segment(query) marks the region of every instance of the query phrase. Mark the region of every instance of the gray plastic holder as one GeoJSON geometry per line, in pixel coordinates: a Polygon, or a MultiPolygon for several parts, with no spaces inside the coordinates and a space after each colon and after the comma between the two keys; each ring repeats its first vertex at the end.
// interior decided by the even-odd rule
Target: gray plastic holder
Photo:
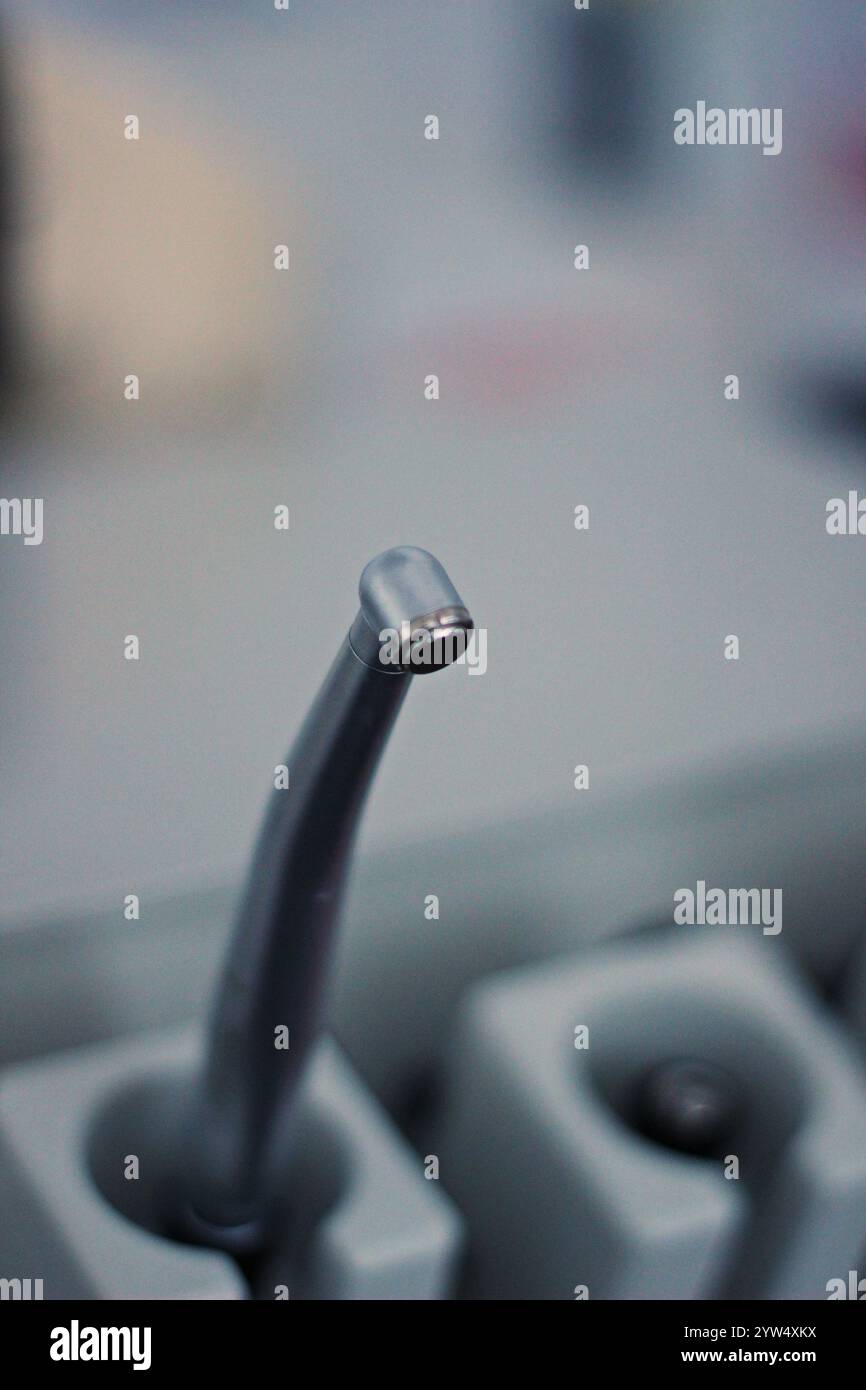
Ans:
{"type": "Polygon", "coordinates": [[[461,1221],[436,1181],[425,1181],[423,1161],[406,1144],[337,1045],[327,1038],[320,1041],[301,1086],[295,1147],[286,1171],[286,1213],[274,1253],[256,1269],[253,1288],[229,1255],[169,1240],[160,1230],[160,1186],[179,1161],[172,1140],[201,1051],[198,1031],[187,1028],[15,1065],[0,1076],[0,1143],[13,1166],[17,1207],[15,1257],[28,1277],[41,1277],[37,1264],[46,1265],[45,1298],[110,1299],[437,1299],[448,1296],[461,1239],[461,1221]],[[57,1247],[46,1258],[46,1232],[57,1247]]]}
{"type": "Polygon", "coordinates": [[[472,1251],[469,1297],[568,1299],[827,1298],[827,1282],[859,1266],[866,1239],[866,1079],[848,1042],[801,987],[778,940],[756,940],[735,929],[688,928],[502,974],[478,985],[467,997],[456,1036],[438,1137],[443,1179],[468,1219],[472,1251]],[[648,1067],[680,1057],[722,1063],[741,1087],[746,1115],[734,1164],[681,1154],[643,1137],[629,1122],[628,1098],[648,1067]]]}

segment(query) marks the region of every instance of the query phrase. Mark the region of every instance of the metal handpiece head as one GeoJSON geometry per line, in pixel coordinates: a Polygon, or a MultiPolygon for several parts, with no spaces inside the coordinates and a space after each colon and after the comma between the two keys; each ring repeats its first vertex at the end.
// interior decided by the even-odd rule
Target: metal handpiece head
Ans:
{"type": "Polygon", "coordinates": [[[440,562],[426,550],[404,545],[386,551],[369,562],[362,573],[359,585],[361,608],[350,635],[353,651],[364,663],[391,674],[423,674],[446,667],[463,657],[474,622],[440,562]]]}

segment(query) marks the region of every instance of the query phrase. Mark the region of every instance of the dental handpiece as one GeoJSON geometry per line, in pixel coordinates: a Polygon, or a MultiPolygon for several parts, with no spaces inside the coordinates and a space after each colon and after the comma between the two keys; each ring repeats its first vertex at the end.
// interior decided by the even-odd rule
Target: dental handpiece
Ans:
{"type": "Polygon", "coordinates": [[[422,549],[400,546],[376,557],[365,567],[359,584],[360,610],[306,718],[288,760],[290,788],[273,792],[217,991],[198,1094],[192,1108],[192,1164],[186,1175],[180,1226],[186,1237],[240,1254],[263,1249],[284,1178],[285,1156],[291,1144],[296,1093],[320,1025],[322,997],[354,841],[368,790],[413,676],[445,668],[464,653],[473,621],[439,561],[422,549]],[[279,1030],[288,1046],[276,1046],[279,1030]]]}

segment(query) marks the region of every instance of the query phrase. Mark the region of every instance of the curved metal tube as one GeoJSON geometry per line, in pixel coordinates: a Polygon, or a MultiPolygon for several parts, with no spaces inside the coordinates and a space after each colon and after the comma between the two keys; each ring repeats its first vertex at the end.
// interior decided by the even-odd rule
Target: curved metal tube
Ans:
{"type": "Polygon", "coordinates": [[[360,582],[361,609],[301,729],[289,759],[290,789],[273,793],[216,996],[203,1075],[194,1120],[192,1175],[181,1223],[187,1237],[243,1254],[264,1245],[278,1176],[273,1171],[274,1154],[285,1155],[297,1087],[319,1027],[321,1002],[356,831],[376,768],[414,674],[444,668],[463,653],[473,622],[441,565],[424,550],[404,546],[379,555],[365,569],[360,582]],[[289,1049],[275,1047],[275,1029],[289,1028],[289,1049]],[[382,638],[396,632],[402,642],[382,638]]]}

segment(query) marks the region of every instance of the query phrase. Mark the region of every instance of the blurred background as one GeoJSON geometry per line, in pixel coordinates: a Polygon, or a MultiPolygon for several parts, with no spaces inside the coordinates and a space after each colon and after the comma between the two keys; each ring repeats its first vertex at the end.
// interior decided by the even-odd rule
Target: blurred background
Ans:
{"type": "Polygon", "coordinates": [[[572,767],[588,764],[594,790],[649,784],[661,773],[719,767],[860,728],[866,676],[860,628],[863,557],[858,541],[825,534],[826,500],[863,484],[866,144],[860,3],[603,3],[582,14],[564,0],[293,2],[287,14],[257,0],[212,4],[36,1],[25,13],[7,6],[3,26],[3,495],[45,498],[45,543],[2,542],[2,917],[7,922],[237,880],[245,864],[269,781],[354,609],[356,578],[368,557],[397,542],[440,553],[490,635],[487,675],[417,695],[402,724],[369,814],[364,843],[382,847],[574,804],[572,767]],[[675,146],[672,112],[697,102],[784,108],[784,151],[675,146]],[[423,753],[447,733],[455,767],[423,753]],[[122,660],[125,634],[140,636],[141,662],[122,660]],[[740,662],[721,659],[726,634],[740,636],[740,662]],[[290,532],[273,529],[274,506],[291,507],[290,532]],[[576,504],[590,506],[590,531],[574,531],[576,504]],[[723,399],[726,374],[740,376],[740,400],[723,399]],[[590,269],[574,270],[575,244],[589,246],[590,269]],[[140,400],[124,399],[127,374],[140,376],[140,400]],[[440,400],[424,399],[427,374],[440,376],[440,400]],[[276,245],[290,247],[290,269],[274,270],[276,245]],[[140,140],[123,138],[127,114],[139,116],[140,140]],[[439,141],[423,138],[428,113],[440,119],[439,141]]]}
{"type": "MultiPolygon", "coordinates": [[[[803,1094],[825,1094],[817,1063],[845,1077],[827,1171],[862,1123],[862,1085],[832,1049],[866,1042],[863,538],[827,535],[827,501],[863,490],[866,413],[866,11],[858,0],[703,3],[545,0],[292,0],[287,13],[264,1],[34,0],[0,9],[0,495],[44,498],[44,543],[0,538],[0,1057],[5,1062],[193,1016],[206,998],[273,776],[357,608],[356,581],[367,559],[395,544],[421,545],[439,555],[488,637],[486,673],[418,683],[397,727],[363,826],[330,1020],[358,1068],[420,1150],[438,1143],[436,1090],[459,1001],[486,975],[671,920],[673,891],[686,883],[783,887],[784,932],[753,946],[772,966],[765,982],[732,928],[729,948],[661,943],[634,975],[635,1029],[731,1055],[753,1091],[774,1096],[777,1029],[792,997],[784,963],[806,965],[803,1094]],[[783,109],[783,150],[674,145],[674,111],[697,105],[783,109]],[[671,988],[671,966],[689,1007],[655,1010],[671,988]],[[441,921],[424,920],[425,894],[441,896],[441,921]],[[141,897],[141,922],[122,917],[129,893],[141,897]],[[123,660],[126,635],[140,637],[140,661],[123,660]],[[589,767],[589,791],[574,790],[575,765],[589,767]],[[727,635],[739,636],[740,660],[723,659],[727,635]],[[289,531],[273,527],[278,506],[290,508],[289,531]],[[707,1024],[702,989],[722,1020],[707,1024]]],[[[482,1247],[482,1201],[468,1176],[458,1201],[482,1247]]],[[[758,1103],[756,1128],[784,1150],[788,1119],[767,1121],[758,1103]]],[[[809,1276],[845,1275],[831,1250],[809,1276]]]]}

